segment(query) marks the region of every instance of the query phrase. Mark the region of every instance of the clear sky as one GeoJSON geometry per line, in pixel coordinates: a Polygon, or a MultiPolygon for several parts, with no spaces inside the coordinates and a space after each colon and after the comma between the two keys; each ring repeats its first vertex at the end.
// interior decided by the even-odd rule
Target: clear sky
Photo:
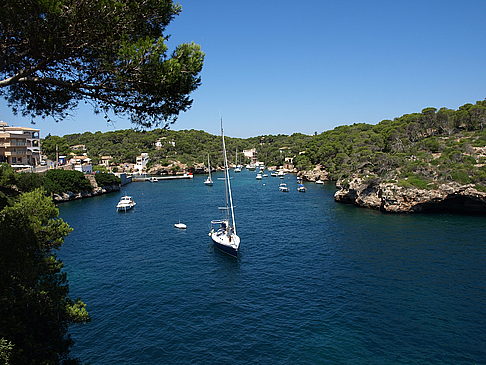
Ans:
{"type": "MultiPolygon", "coordinates": [[[[220,115],[224,118],[226,134],[235,137],[247,137],[265,134],[318,133],[340,125],[361,122],[373,123],[418,111],[428,106],[452,108],[486,98],[486,0],[404,0],[400,1],[324,0],[293,1],[285,0],[253,0],[239,1],[217,0],[179,0],[184,10],[169,27],[170,45],[193,41],[201,45],[206,55],[201,87],[192,94],[194,106],[181,116],[171,129],[201,129],[217,135],[220,115]]],[[[71,118],[59,123],[40,119],[36,125],[43,137],[48,133],[59,135],[88,131],[123,129],[132,127],[127,120],[118,120],[115,125],[108,125],[83,105],[71,118]]],[[[15,125],[28,125],[29,121],[19,116],[12,116],[3,100],[0,104],[0,119],[15,125]]]]}

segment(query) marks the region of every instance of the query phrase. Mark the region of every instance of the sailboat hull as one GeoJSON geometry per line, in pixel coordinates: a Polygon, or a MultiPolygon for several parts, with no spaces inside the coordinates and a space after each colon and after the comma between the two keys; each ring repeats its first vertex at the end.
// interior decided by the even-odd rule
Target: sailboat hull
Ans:
{"type": "Polygon", "coordinates": [[[233,257],[238,257],[238,251],[240,239],[237,235],[231,235],[231,242],[229,238],[226,234],[220,234],[220,232],[215,232],[211,234],[211,238],[213,242],[215,247],[221,251],[233,257]]]}

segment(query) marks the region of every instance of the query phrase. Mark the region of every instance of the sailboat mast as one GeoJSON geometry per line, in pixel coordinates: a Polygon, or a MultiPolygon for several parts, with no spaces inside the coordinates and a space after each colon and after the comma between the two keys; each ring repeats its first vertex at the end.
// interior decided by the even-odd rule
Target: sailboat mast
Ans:
{"type": "Polygon", "coordinates": [[[221,128],[223,147],[224,156],[225,172],[225,176],[227,183],[227,190],[229,198],[231,213],[233,231],[236,235],[236,228],[233,205],[231,187],[230,180],[228,166],[227,156],[224,137],[224,133],[222,125],[222,118],[221,120],[221,128]]]}
{"type": "Polygon", "coordinates": [[[209,157],[209,152],[208,154],[208,166],[209,176],[209,180],[211,180],[211,169],[209,157]]]}

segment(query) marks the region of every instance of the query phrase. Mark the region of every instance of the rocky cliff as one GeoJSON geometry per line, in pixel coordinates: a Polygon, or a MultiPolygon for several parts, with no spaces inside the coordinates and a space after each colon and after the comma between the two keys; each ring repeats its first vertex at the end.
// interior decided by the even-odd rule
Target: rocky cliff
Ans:
{"type": "Polygon", "coordinates": [[[310,170],[300,171],[296,175],[300,177],[307,181],[314,182],[318,180],[325,181],[329,180],[329,175],[327,171],[320,165],[316,165],[314,169],[310,170]]]}
{"type": "Polygon", "coordinates": [[[334,199],[339,202],[348,203],[379,210],[386,212],[401,213],[443,211],[463,213],[486,214],[486,192],[478,191],[472,184],[468,185],[464,185],[454,182],[440,185],[433,189],[423,189],[407,187],[401,187],[397,183],[368,181],[359,177],[355,177],[348,181],[338,181],[337,186],[339,190],[335,194],[334,199]]]}

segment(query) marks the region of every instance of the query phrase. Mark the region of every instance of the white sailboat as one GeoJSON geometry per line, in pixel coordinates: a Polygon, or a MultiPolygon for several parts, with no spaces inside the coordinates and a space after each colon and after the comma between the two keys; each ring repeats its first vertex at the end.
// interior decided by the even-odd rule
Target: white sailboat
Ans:
{"type": "Polygon", "coordinates": [[[226,203],[225,207],[219,208],[225,211],[225,217],[220,220],[211,220],[212,228],[209,234],[216,248],[229,255],[237,258],[240,243],[240,239],[236,232],[236,228],[232,195],[231,184],[229,174],[228,164],[223,129],[221,120],[221,129],[223,149],[224,161],[225,185],[225,189],[226,203]]]}
{"type": "Polygon", "coordinates": [[[237,156],[238,152],[236,148],[235,155],[235,165],[234,172],[237,173],[241,172],[242,170],[242,166],[240,165],[238,165],[238,161],[237,156]]]}
{"type": "Polygon", "coordinates": [[[209,153],[208,155],[208,176],[207,178],[204,182],[205,185],[209,186],[213,186],[213,181],[211,177],[211,169],[209,157],[209,153]]]}

